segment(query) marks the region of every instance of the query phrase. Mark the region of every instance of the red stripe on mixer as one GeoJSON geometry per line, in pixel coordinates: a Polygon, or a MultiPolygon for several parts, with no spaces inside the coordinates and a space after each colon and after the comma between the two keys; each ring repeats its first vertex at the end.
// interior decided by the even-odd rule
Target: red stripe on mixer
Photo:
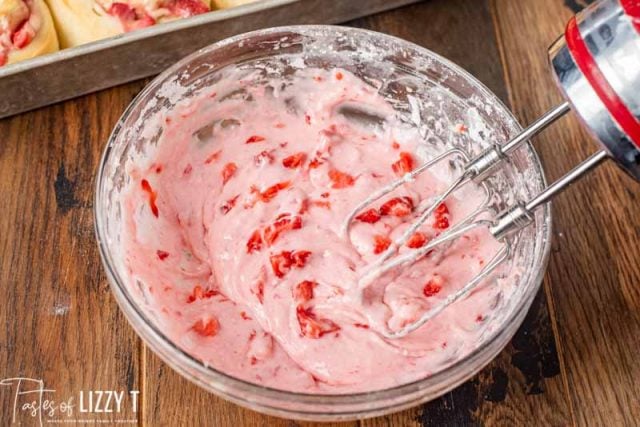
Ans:
{"type": "Polygon", "coordinates": [[[575,16],[568,23],[565,33],[566,42],[575,62],[598,96],[619,126],[623,130],[636,146],[640,150],[640,122],[630,111],[608,82],[604,75],[595,62],[592,55],[582,37],[579,31],[575,16]]]}
{"type": "Polygon", "coordinates": [[[640,31],[640,0],[620,0],[620,3],[623,9],[625,14],[630,17],[633,25],[639,33],[640,31]]]}

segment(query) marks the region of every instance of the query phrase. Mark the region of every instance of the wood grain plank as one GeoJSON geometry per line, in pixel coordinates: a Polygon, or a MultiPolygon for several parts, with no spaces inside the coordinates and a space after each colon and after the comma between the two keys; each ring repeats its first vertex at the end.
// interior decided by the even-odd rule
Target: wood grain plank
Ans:
{"type": "MultiPolygon", "coordinates": [[[[73,418],[104,420],[136,417],[128,405],[121,414],[79,414],[79,398],[80,390],[135,390],[139,387],[138,340],[124,319],[110,293],[97,252],[93,229],[94,172],[109,132],[121,111],[142,84],[138,83],[112,91],[91,95],[78,100],[0,121],[0,190],[3,200],[0,222],[0,291],[4,301],[0,316],[0,378],[23,377],[43,380],[46,387],[57,390],[45,397],[59,402],[75,396],[73,418]]],[[[4,415],[11,412],[14,388],[0,387],[0,420],[9,421],[4,415]]],[[[34,419],[21,412],[17,421],[31,426],[34,419]]]]}
{"type": "MultiPolygon", "coordinates": [[[[640,367],[637,362],[637,350],[640,346],[640,267],[636,261],[640,253],[640,217],[634,214],[640,195],[640,186],[610,164],[599,169],[554,201],[555,227],[553,252],[545,284],[557,323],[560,355],[575,420],[578,425],[636,425],[640,415],[640,367]]],[[[585,1],[540,0],[535,2],[516,2],[509,0],[494,0],[492,4],[506,67],[512,105],[517,114],[526,124],[560,100],[547,66],[546,48],[563,30],[573,8],[577,10],[585,1]]],[[[536,144],[547,172],[551,177],[556,177],[598,148],[574,118],[570,116],[537,138],[536,144]]]]}

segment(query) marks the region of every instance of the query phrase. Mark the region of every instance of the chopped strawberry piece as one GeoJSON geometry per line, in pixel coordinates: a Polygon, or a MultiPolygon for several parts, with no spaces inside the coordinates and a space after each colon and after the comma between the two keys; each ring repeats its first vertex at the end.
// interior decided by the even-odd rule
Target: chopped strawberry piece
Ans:
{"type": "Polygon", "coordinates": [[[210,337],[215,336],[218,332],[220,328],[220,324],[216,318],[211,318],[206,321],[200,319],[193,324],[192,329],[198,334],[204,337],[210,337]]]}
{"type": "Polygon", "coordinates": [[[247,314],[245,311],[241,311],[240,314],[241,318],[244,320],[251,320],[253,319],[249,316],[247,314]]]}
{"type": "Polygon", "coordinates": [[[449,214],[449,210],[447,205],[443,202],[435,209],[434,213],[437,215],[442,215],[449,214]]]}
{"type": "Polygon", "coordinates": [[[201,285],[196,285],[193,289],[191,294],[187,298],[187,303],[192,303],[200,299],[207,299],[212,297],[218,295],[218,291],[211,289],[203,289],[201,285]]]}
{"type": "Polygon", "coordinates": [[[208,6],[199,0],[176,0],[171,3],[170,9],[174,15],[182,17],[188,17],[208,12],[210,10],[208,6]]]}
{"type": "Polygon", "coordinates": [[[392,144],[392,148],[396,150],[398,150],[400,148],[400,144],[396,141],[393,141],[392,144]]]}
{"type": "Polygon", "coordinates": [[[152,188],[149,183],[146,179],[142,179],[141,184],[143,191],[148,194],[149,203],[152,214],[156,217],[160,216],[158,208],[156,204],[157,194],[152,188]]]}
{"type": "Polygon", "coordinates": [[[434,227],[439,230],[443,230],[449,228],[450,224],[449,220],[450,214],[447,206],[443,201],[436,209],[434,213],[435,216],[434,227]]]}
{"type": "Polygon", "coordinates": [[[342,80],[343,78],[343,74],[340,72],[336,72],[335,76],[337,80],[342,80]]]}
{"type": "Polygon", "coordinates": [[[261,250],[263,241],[259,230],[255,230],[250,237],[247,243],[247,253],[250,253],[261,250]]]}
{"type": "Polygon", "coordinates": [[[264,141],[265,139],[264,137],[257,135],[252,135],[254,136],[250,136],[246,141],[246,144],[250,144],[264,141]]]}
{"type": "Polygon", "coordinates": [[[328,319],[318,319],[311,307],[306,308],[301,305],[299,305],[296,310],[297,317],[300,327],[301,335],[310,338],[316,339],[320,338],[324,335],[332,332],[336,332],[340,330],[340,327],[332,321],[328,319]]]}
{"type": "Polygon", "coordinates": [[[312,252],[308,251],[282,251],[281,253],[270,255],[270,262],[274,273],[277,277],[282,278],[290,271],[292,267],[303,268],[312,252]]]}
{"type": "Polygon", "coordinates": [[[318,284],[314,281],[306,280],[297,284],[293,290],[293,297],[296,301],[301,302],[307,302],[313,298],[313,290],[318,284]]]}
{"type": "Polygon", "coordinates": [[[311,123],[311,116],[309,114],[305,114],[305,120],[306,124],[310,125],[311,123]]]}
{"type": "Polygon", "coordinates": [[[217,160],[221,153],[221,150],[217,150],[207,157],[204,162],[206,164],[210,164],[216,160],[217,160]]]}
{"type": "Polygon", "coordinates": [[[462,123],[458,123],[455,127],[455,132],[458,133],[465,133],[468,131],[468,127],[462,123]]]}
{"type": "Polygon", "coordinates": [[[254,156],[254,162],[256,166],[261,166],[263,165],[272,163],[274,159],[274,157],[271,153],[271,152],[265,150],[258,154],[258,155],[254,156]]]}
{"type": "Polygon", "coordinates": [[[256,285],[256,289],[255,293],[258,299],[261,304],[264,302],[264,282],[263,280],[259,280],[256,285]]]}
{"type": "Polygon", "coordinates": [[[482,314],[478,314],[475,319],[475,321],[479,323],[483,321],[484,320],[484,316],[482,314]]]}
{"type": "Polygon", "coordinates": [[[305,199],[301,202],[301,206],[298,212],[301,215],[309,211],[309,208],[312,206],[319,207],[331,210],[331,204],[329,201],[321,200],[313,200],[305,199]]]}
{"type": "Polygon", "coordinates": [[[434,228],[442,230],[447,229],[450,225],[449,220],[447,217],[443,216],[437,218],[434,224],[434,228]]]}
{"type": "Polygon", "coordinates": [[[270,262],[274,273],[277,277],[281,278],[285,276],[285,274],[289,272],[293,261],[291,255],[291,251],[283,251],[282,253],[276,254],[270,256],[270,262]]]}
{"type": "Polygon", "coordinates": [[[444,283],[444,279],[439,275],[434,275],[425,285],[423,289],[423,293],[426,297],[430,297],[435,295],[440,292],[444,283]]]}
{"type": "Polygon", "coordinates": [[[151,26],[155,24],[155,19],[149,15],[145,12],[140,13],[142,14],[136,13],[136,17],[134,21],[129,22],[125,23],[126,30],[129,31],[145,28],[151,26]]]}
{"type": "Polygon", "coordinates": [[[25,20],[18,26],[16,30],[11,37],[12,43],[16,48],[21,49],[27,46],[31,42],[35,35],[35,32],[32,26],[25,20]]]}
{"type": "Polygon", "coordinates": [[[391,241],[388,237],[380,235],[375,235],[374,238],[374,251],[373,249],[374,254],[379,254],[383,252],[388,249],[391,243],[391,241]]]}
{"type": "Polygon", "coordinates": [[[229,180],[234,175],[237,170],[238,169],[236,164],[232,162],[230,162],[225,165],[222,171],[222,176],[223,184],[226,184],[229,180]]]}
{"type": "Polygon", "coordinates": [[[0,50],[0,66],[4,66],[8,61],[8,57],[6,53],[6,52],[0,50]]]}
{"type": "Polygon", "coordinates": [[[413,210],[414,206],[412,199],[409,197],[398,197],[391,199],[385,203],[380,207],[380,213],[385,216],[390,215],[398,217],[403,217],[410,214],[413,210]]]}
{"type": "Polygon", "coordinates": [[[332,188],[341,189],[349,187],[354,185],[355,181],[354,177],[344,172],[340,171],[336,169],[333,169],[328,172],[329,177],[332,182],[332,188]]]}
{"type": "Polygon", "coordinates": [[[406,244],[406,246],[410,248],[415,249],[419,248],[423,246],[428,242],[428,238],[427,235],[421,232],[415,232],[409,239],[406,244]]]}
{"type": "Polygon", "coordinates": [[[191,164],[187,164],[185,167],[185,169],[183,171],[183,175],[185,176],[190,175],[193,169],[191,164]]]}
{"type": "Polygon", "coordinates": [[[113,2],[107,12],[110,14],[119,18],[123,21],[135,21],[136,15],[134,9],[125,3],[117,2],[113,2]]]}
{"type": "Polygon", "coordinates": [[[299,153],[294,154],[283,159],[282,163],[284,167],[292,169],[294,169],[302,165],[306,159],[307,155],[303,152],[299,152],[299,153]]]}
{"type": "Polygon", "coordinates": [[[235,207],[237,200],[239,197],[239,195],[236,195],[236,196],[224,202],[220,207],[220,212],[224,215],[226,215],[229,211],[235,207]]]}
{"type": "Polygon", "coordinates": [[[281,234],[287,231],[300,229],[302,226],[302,221],[301,217],[297,216],[291,217],[291,214],[284,214],[275,219],[274,223],[265,228],[264,233],[264,239],[265,243],[269,246],[273,245],[278,238],[281,234]]]}
{"type": "Polygon", "coordinates": [[[265,203],[269,202],[276,197],[279,191],[286,189],[290,187],[290,181],[283,181],[285,182],[280,182],[273,185],[269,187],[261,193],[256,187],[252,187],[251,192],[257,194],[258,199],[265,203]]]}
{"type": "Polygon", "coordinates": [[[306,250],[300,250],[298,251],[294,251],[292,254],[292,261],[293,265],[299,268],[301,268],[305,266],[311,254],[311,252],[306,250]]]}
{"type": "Polygon", "coordinates": [[[392,169],[397,176],[403,176],[410,172],[414,169],[414,162],[413,158],[411,154],[407,152],[400,152],[400,159],[392,164],[392,169]]]}
{"type": "Polygon", "coordinates": [[[369,325],[360,323],[354,323],[354,326],[360,328],[365,329],[369,329],[369,325]]]}
{"type": "Polygon", "coordinates": [[[315,206],[320,207],[327,209],[331,209],[331,204],[329,201],[315,200],[310,202],[311,206],[315,206]]]}
{"type": "Polygon", "coordinates": [[[356,220],[367,223],[371,223],[371,224],[375,223],[379,221],[381,217],[380,214],[377,209],[372,208],[370,209],[365,211],[355,217],[356,220]]]}
{"type": "Polygon", "coordinates": [[[157,250],[157,252],[156,252],[158,257],[161,261],[165,260],[169,255],[169,253],[165,251],[161,250],[157,250]]]}
{"type": "Polygon", "coordinates": [[[315,158],[310,161],[309,166],[310,169],[315,169],[317,168],[324,163],[324,162],[317,158],[315,158]]]}

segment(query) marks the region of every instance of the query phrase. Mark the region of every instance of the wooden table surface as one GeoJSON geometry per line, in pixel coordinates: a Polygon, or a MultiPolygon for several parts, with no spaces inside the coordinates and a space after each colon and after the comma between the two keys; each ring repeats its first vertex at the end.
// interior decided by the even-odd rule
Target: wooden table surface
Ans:
{"type": "MultiPolygon", "coordinates": [[[[293,425],[291,421],[261,415],[217,398],[184,380],[146,349],[125,320],[111,294],[98,255],[94,236],[92,207],[95,172],[107,137],[122,111],[147,81],[139,81],[0,121],[0,292],[3,298],[0,319],[0,378],[22,377],[43,380],[58,402],[87,390],[140,390],[137,414],[130,405],[119,414],[73,414],[91,420],[135,419],[144,425],[293,425]]],[[[555,219],[553,251],[543,287],[526,320],[508,347],[476,377],[434,402],[390,416],[345,424],[374,426],[393,425],[637,425],[640,415],[640,262],[640,216],[636,212],[640,198],[640,186],[608,163],[553,202],[555,219]]],[[[348,23],[402,37],[442,54],[469,70],[502,98],[524,124],[531,121],[560,100],[545,63],[547,46],[561,33],[569,16],[584,4],[584,0],[431,0],[348,23]]],[[[535,140],[549,178],[557,177],[597,148],[573,117],[568,117],[535,140]]],[[[15,386],[0,387],[0,422],[11,423],[15,386]]],[[[19,411],[16,420],[28,425],[36,420],[19,411]]]]}

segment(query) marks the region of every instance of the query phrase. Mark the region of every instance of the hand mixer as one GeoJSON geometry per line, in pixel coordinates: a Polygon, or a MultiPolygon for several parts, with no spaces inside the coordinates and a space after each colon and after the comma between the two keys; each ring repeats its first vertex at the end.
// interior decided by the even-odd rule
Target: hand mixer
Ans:
{"type": "Polygon", "coordinates": [[[370,266],[358,285],[363,288],[385,273],[399,266],[415,262],[438,246],[457,239],[476,227],[487,227],[493,237],[503,243],[502,247],[476,276],[463,287],[423,314],[420,319],[395,331],[379,331],[385,338],[394,339],[403,337],[420,327],[455,302],[466,295],[508,258],[511,248],[510,236],[533,222],[535,210],[607,159],[611,158],[636,180],[640,179],[640,0],[600,0],[569,20],[564,34],[552,46],[549,52],[554,77],[565,98],[565,102],[549,111],[505,145],[494,144],[471,160],[459,149],[449,150],[374,193],[355,208],[346,219],[343,231],[346,236],[356,215],[384,196],[440,162],[456,158],[464,163],[461,174],[439,195],[417,209],[417,220],[370,266]],[[469,182],[480,184],[496,166],[518,147],[571,110],[575,111],[584,125],[601,145],[601,149],[530,200],[517,203],[498,214],[494,220],[479,218],[482,206],[472,214],[422,247],[399,255],[397,251],[449,196],[469,182]]]}

